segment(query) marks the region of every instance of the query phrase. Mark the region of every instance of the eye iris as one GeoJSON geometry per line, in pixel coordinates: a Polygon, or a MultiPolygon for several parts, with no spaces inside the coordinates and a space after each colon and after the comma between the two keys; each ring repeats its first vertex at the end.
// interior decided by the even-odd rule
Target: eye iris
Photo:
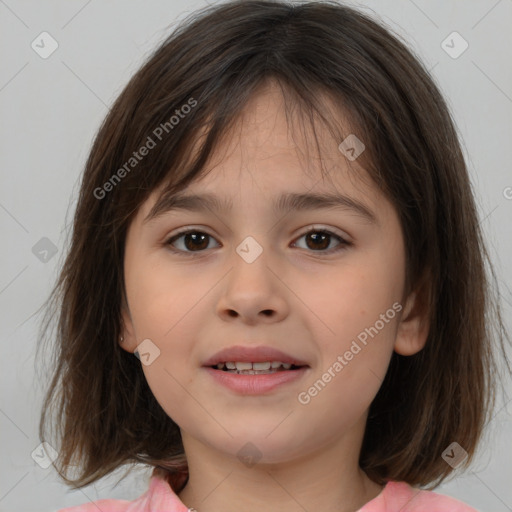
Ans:
{"type": "Polygon", "coordinates": [[[194,233],[188,233],[184,235],[184,244],[188,250],[201,249],[207,248],[208,244],[207,238],[210,236],[204,233],[192,232],[194,233]],[[188,243],[193,239],[193,244],[191,245],[188,243]],[[200,239],[200,245],[196,244],[200,239]],[[205,243],[206,240],[206,245],[205,243]]]}
{"type": "Polygon", "coordinates": [[[311,240],[312,239],[316,245],[320,239],[323,242],[321,247],[318,247],[318,244],[314,247],[310,247],[310,245],[308,242],[307,244],[309,248],[318,249],[324,249],[328,247],[329,243],[330,235],[327,234],[322,232],[312,232],[314,233],[309,233],[306,237],[307,241],[311,240]]]}

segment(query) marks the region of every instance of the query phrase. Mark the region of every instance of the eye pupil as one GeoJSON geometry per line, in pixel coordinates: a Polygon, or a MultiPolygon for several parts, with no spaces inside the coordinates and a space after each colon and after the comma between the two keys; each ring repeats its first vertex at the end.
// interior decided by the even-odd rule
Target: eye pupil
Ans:
{"type": "MultiPolygon", "coordinates": [[[[313,239],[314,243],[318,244],[319,241],[323,241],[322,245],[319,248],[317,244],[313,249],[324,249],[329,246],[329,241],[330,235],[320,232],[313,232],[307,235],[307,240],[309,240],[313,239]]],[[[311,248],[310,245],[308,242],[308,247],[311,248]]]]}

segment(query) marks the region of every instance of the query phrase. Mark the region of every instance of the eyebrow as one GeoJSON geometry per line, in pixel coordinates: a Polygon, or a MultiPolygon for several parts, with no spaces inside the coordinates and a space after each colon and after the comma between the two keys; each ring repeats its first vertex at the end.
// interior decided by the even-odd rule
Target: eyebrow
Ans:
{"type": "MultiPolygon", "coordinates": [[[[346,195],[334,193],[285,193],[275,199],[272,205],[275,214],[291,211],[305,211],[321,209],[331,209],[336,208],[349,210],[373,224],[378,224],[376,215],[365,205],[359,201],[346,195]]],[[[220,198],[211,193],[197,194],[164,194],[155,204],[143,221],[145,224],[173,210],[180,210],[196,212],[203,212],[214,210],[218,212],[229,213],[233,205],[231,199],[220,198]]]]}

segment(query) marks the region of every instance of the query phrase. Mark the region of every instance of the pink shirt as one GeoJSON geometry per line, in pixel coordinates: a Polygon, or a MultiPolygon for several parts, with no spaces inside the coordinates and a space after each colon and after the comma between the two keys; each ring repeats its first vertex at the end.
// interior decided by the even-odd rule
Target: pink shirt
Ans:
{"type": "MultiPolygon", "coordinates": [[[[385,486],[380,494],[356,512],[478,512],[477,510],[454,498],[438,494],[434,492],[416,489],[404,482],[389,481],[385,486]]],[[[187,512],[195,509],[188,509],[173,490],[167,480],[154,472],[150,480],[149,489],[142,495],[134,501],[111,499],[105,499],[69,508],[61,509],[57,512],[115,512],[187,512]]]]}

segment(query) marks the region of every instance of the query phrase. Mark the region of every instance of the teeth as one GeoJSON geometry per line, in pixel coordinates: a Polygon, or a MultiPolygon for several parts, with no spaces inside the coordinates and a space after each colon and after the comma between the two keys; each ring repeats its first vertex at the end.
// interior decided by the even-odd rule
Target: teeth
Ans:
{"type": "Polygon", "coordinates": [[[247,362],[235,362],[230,361],[223,363],[221,362],[216,364],[216,368],[220,370],[224,369],[224,367],[229,370],[236,370],[241,371],[248,370],[261,371],[280,368],[282,366],[284,370],[289,370],[293,366],[289,363],[285,363],[278,361],[257,362],[253,363],[247,362]]]}
{"type": "Polygon", "coordinates": [[[271,363],[269,362],[262,362],[258,363],[252,363],[252,369],[255,370],[269,370],[271,366],[271,363]]]}
{"type": "Polygon", "coordinates": [[[252,370],[253,368],[252,363],[248,362],[237,362],[235,363],[237,371],[238,370],[252,370]]]}

